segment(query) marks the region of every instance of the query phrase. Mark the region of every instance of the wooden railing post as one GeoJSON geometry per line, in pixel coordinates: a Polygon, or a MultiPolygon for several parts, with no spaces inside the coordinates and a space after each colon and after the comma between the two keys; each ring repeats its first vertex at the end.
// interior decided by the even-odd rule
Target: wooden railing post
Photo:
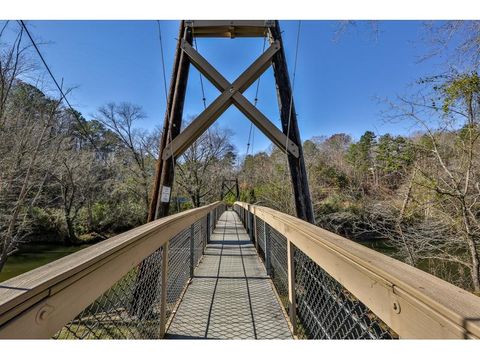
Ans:
{"type": "Polygon", "coordinates": [[[248,215],[248,210],[246,209],[244,209],[244,217],[243,221],[244,225],[247,230],[248,233],[248,218],[247,213],[248,215]]]}
{"type": "Polygon", "coordinates": [[[207,245],[210,241],[211,232],[210,234],[211,228],[211,213],[208,213],[207,216],[207,226],[206,241],[207,245]]]}
{"type": "Polygon", "coordinates": [[[254,216],[252,212],[250,212],[248,213],[249,221],[249,236],[251,241],[253,242],[255,241],[254,230],[254,216]]]}
{"type": "Polygon", "coordinates": [[[294,261],[295,247],[291,241],[287,239],[287,255],[288,277],[288,286],[289,308],[289,315],[291,324],[293,328],[293,333],[296,334],[296,308],[295,285],[295,266],[294,261]]]}
{"type": "Polygon", "coordinates": [[[258,245],[257,227],[257,218],[258,217],[254,216],[254,230],[255,244],[256,250],[258,254],[259,243],[258,245]]]}
{"type": "Polygon", "coordinates": [[[251,218],[250,205],[248,205],[248,209],[246,214],[247,220],[247,230],[250,237],[250,239],[252,239],[251,234],[251,218]]]}
{"type": "Polygon", "coordinates": [[[264,227],[265,251],[265,264],[268,277],[269,276],[271,276],[271,244],[269,227],[268,223],[264,222],[264,227]]]}
{"type": "Polygon", "coordinates": [[[166,324],[167,320],[166,315],[167,300],[168,282],[168,262],[169,242],[166,242],[162,248],[162,263],[161,286],[161,296],[160,319],[160,338],[164,338],[166,330],[166,324]]]}
{"type": "Polygon", "coordinates": [[[195,233],[194,229],[194,225],[193,223],[190,227],[190,278],[193,278],[194,268],[194,237],[195,233]]]}

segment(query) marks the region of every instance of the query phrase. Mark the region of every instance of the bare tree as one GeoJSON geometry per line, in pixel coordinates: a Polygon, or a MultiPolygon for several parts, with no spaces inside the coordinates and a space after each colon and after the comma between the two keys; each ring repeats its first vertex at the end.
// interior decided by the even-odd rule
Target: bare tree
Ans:
{"type": "Polygon", "coordinates": [[[230,141],[231,133],[229,130],[213,127],[198,139],[183,153],[178,162],[176,182],[180,188],[187,193],[195,207],[200,206],[205,199],[213,200],[217,200],[219,196],[221,184],[221,179],[232,169],[235,160],[234,149],[230,141]]]}
{"type": "Polygon", "coordinates": [[[421,196],[416,200],[417,204],[422,204],[423,215],[424,220],[435,219],[449,227],[453,236],[447,237],[441,241],[435,238],[422,240],[427,242],[429,257],[457,263],[468,268],[474,290],[480,292],[480,222],[478,218],[480,207],[478,201],[480,197],[480,163],[479,159],[480,141],[480,80],[476,73],[470,74],[455,74],[439,83],[433,85],[435,98],[425,96],[417,99],[400,98],[400,102],[393,105],[394,117],[414,122],[425,132],[416,145],[418,157],[418,168],[412,184],[421,191],[421,196]]]}
{"type": "Polygon", "coordinates": [[[31,45],[27,45],[22,41],[24,32],[22,27],[11,31],[16,31],[13,42],[8,43],[4,43],[3,40],[6,36],[8,31],[12,28],[10,21],[4,21],[0,26],[0,127],[4,124],[5,119],[4,118],[7,102],[13,86],[20,76],[32,70],[36,67],[32,62],[27,60],[27,51],[31,45]]]}
{"type": "Polygon", "coordinates": [[[145,222],[147,218],[150,201],[150,185],[153,168],[153,159],[150,155],[155,153],[157,148],[156,143],[156,138],[133,126],[138,122],[146,117],[140,106],[125,102],[120,104],[110,103],[101,107],[98,112],[97,120],[114,133],[118,138],[119,142],[125,151],[121,154],[123,166],[127,166],[128,171],[131,173],[134,184],[129,189],[142,199],[144,206],[145,222]]]}
{"type": "Polygon", "coordinates": [[[443,58],[445,64],[448,68],[452,66],[458,69],[459,66],[464,67],[463,71],[469,71],[477,69],[480,64],[480,21],[476,20],[450,20],[448,21],[433,21],[425,22],[424,26],[423,43],[426,44],[425,52],[420,59],[422,61],[433,58],[443,58]]]}
{"type": "Polygon", "coordinates": [[[239,177],[241,189],[245,200],[251,201],[255,200],[255,202],[281,211],[290,214],[295,214],[293,194],[292,186],[290,180],[290,175],[286,155],[277,148],[272,146],[269,152],[261,152],[254,155],[247,156],[243,162],[239,177]],[[250,198],[249,193],[254,190],[254,199],[250,198]]]}
{"type": "Polygon", "coordinates": [[[46,99],[38,90],[27,84],[19,84],[16,89],[11,103],[7,104],[4,124],[0,129],[0,151],[3,155],[0,168],[0,271],[4,265],[8,256],[17,251],[19,246],[29,234],[29,223],[28,213],[38,200],[48,175],[48,166],[56,156],[58,147],[56,141],[62,141],[55,128],[59,107],[59,101],[53,101],[46,99]],[[35,100],[35,107],[27,106],[25,101],[32,103],[32,96],[35,100]]]}

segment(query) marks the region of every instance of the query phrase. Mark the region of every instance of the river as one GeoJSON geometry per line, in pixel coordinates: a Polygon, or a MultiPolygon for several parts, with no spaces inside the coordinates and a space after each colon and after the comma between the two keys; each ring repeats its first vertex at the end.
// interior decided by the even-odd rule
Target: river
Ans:
{"type": "Polygon", "coordinates": [[[6,264],[0,273],[0,282],[1,282],[51,262],[89,246],[90,245],[66,246],[49,243],[32,243],[26,245],[18,252],[8,258],[6,264]]]}
{"type": "MultiPolygon", "coordinates": [[[[0,273],[0,282],[1,282],[51,262],[89,246],[89,245],[66,246],[53,243],[31,243],[25,245],[22,250],[9,257],[5,266],[0,273]]],[[[374,241],[363,241],[359,243],[388,256],[396,258],[397,251],[382,240],[374,241]]],[[[446,264],[448,272],[458,273],[458,264],[446,264]]],[[[417,266],[421,269],[428,272],[429,266],[427,261],[421,261],[417,266]]],[[[450,279],[444,279],[448,281],[450,279]]]]}

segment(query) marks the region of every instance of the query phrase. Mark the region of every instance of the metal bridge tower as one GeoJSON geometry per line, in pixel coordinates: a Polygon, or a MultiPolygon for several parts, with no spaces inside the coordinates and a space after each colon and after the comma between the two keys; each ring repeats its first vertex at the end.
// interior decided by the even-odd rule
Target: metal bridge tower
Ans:
{"type": "Polygon", "coordinates": [[[240,194],[239,187],[238,178],[233,179],[229,179],[223,178],[222,181],[221,190],[220,201],[223,201],[225,197],[229,195],[233,195],[234,196],[236,201],[240,201],[240,194]]]}
{"type": "Polygon", "coordinates": [[[156,171],[149,217],[149,221],[168,215],[171,190],[173,184],[175,160],[231,105],[234,105],[276,145],[283,151],[287,153],[296,208],[296,217],[313,223],[314,219],[301,142],[282,38],[278,21],[211,21],[201,20],[189,21],[183,20],[180,25],[178,40],[169,91],[167,107],[160,145],[160,155],[156,171]],[[261,37],[268,36],[270,46],[232,83],[227,80],[200,54],[192,47],[193,37],[207,37],[212,38],[261,37]],[[190,64],[196,67],[221,93],[192,123],[181,132],[183,110],[190,64]],[[242,94],[270,65],[273,66],[282,125],[282,132],[242,94]]]}

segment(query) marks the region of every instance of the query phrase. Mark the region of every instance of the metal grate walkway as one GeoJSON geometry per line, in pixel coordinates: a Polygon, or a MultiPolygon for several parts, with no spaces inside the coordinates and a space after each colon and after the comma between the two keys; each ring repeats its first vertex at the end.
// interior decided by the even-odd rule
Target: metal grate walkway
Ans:
{"type": "Polygon", "coordinates": [[[205,255],[195,271],[195,275],[185,294],[183,299],[178,308],[168,329],[166,338],[171,339],[291,339],[292,335],[283,311],[272,288],[271,282],[237,214],[233,211],[226,211],[220,218],[205,251],[205,255]]]}

